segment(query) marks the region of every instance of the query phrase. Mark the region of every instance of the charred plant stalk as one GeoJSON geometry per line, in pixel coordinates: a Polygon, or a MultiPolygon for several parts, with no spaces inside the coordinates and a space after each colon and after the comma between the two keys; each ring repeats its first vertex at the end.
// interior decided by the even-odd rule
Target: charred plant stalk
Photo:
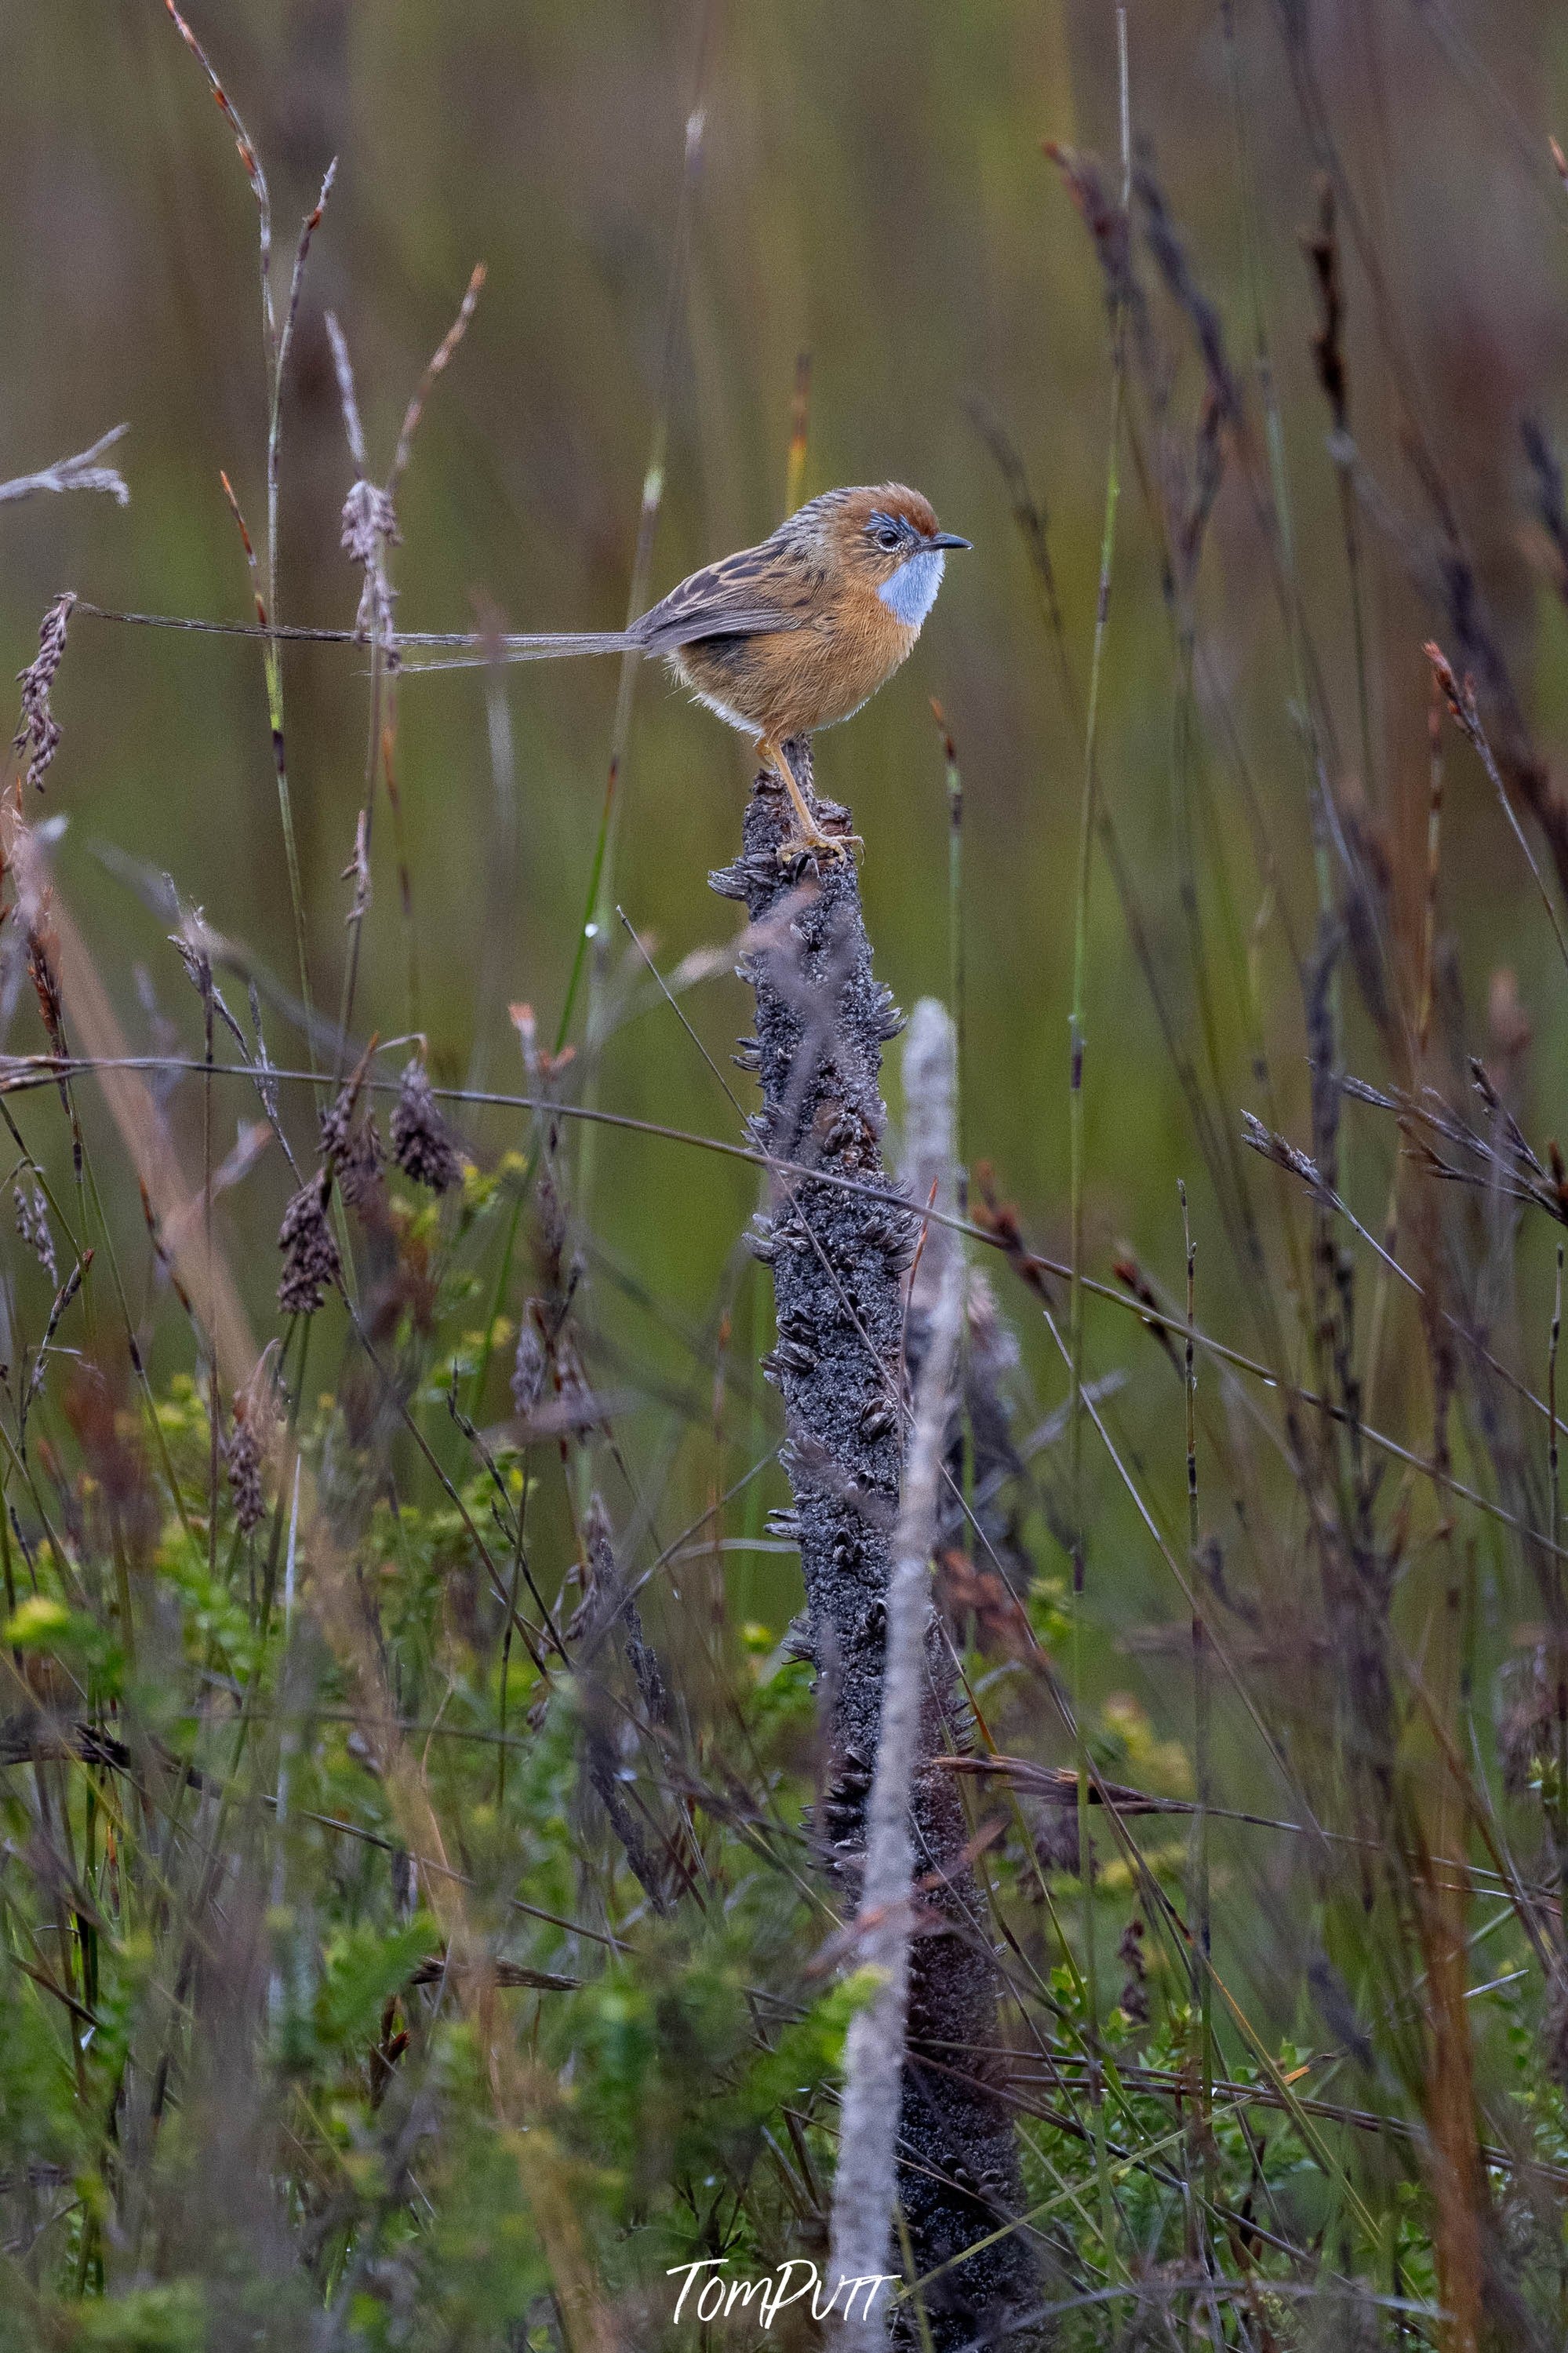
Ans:
{"type": "MultiPolygon", "coordinates": [[[[773,1270],[778,1340],[763,1368],[784,1392],[793,1513],[806,1594],[805,1637],[819,1675],[828,1760],[816,1826],[825,1857],[851,1903],[859,1894],[867,1812],[879,1739],[895,1530],[904,1465],[901,1363],[905,1275],[918,1237],[918,1219],[834,1185],[782,1180],[752,1245],[773,1270]]],[[[907,2045],[900,2104],[896,2188],[917,2277],[951,2264],[922,2294],[932,2342],[939,2353],[1037,2296],[1033,2263],[1018,2232],[994,2236],[1020,2209],[1012,2128],[984,2055],[996,2049],[995,1981],[985,1915],[963,1852],[968,1829],[952,1777],[921,1769],[938,1747],[961,1745],[966,1729],[945,1650],[933,1625],[925,1635],[910,1829],[921,1905],[942,1934],[921,1935],[910,1953],[907,2045]],[[964,2248],[993,2242],[964,2262],[964,2248]]],[[[879,1090],[882,1043],[900,1027],[888,993],[874,978],[855,871],[848,860],[815,871],[779,863],[791,822],[787,800],[771,776],[759,777],[745,817],[743,856],[712,881],[721,894],[744,901],[754,927],[740,970],[756,992],[755,1061],[763,1102],[752,1134],[775,1157],[873,1182],[882,1176],[885,1114],[879,1090]]],[[[787,750],[809,795],[810,745],[797,738],[787,750]]],[[[843,815],[826,805],[816,815],[830,830],[843,815]]]]}

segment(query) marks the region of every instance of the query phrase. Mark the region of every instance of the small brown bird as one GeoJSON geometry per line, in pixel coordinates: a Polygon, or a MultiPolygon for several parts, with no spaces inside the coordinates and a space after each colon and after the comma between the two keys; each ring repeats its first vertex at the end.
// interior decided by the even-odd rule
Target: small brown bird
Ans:
{"type": "Polygon", "coordinates": [[[808,851],[843,856],[854,837],[826,835],[816,825],[783,749],[785,741],[850,717],[884,684],[911,651],[942,584],[946,551],[968,549],[969,541],[938,529],[934,512],[922,494],[898,483],[833,490],[805,504],[760,545],[733,554],[691,575],[624,632],[503,638],[498,649],[505,659],[529,659],[634,651],[659,657],[703,704],[748,735],[792,797],[801,832],[781,855],[808,851]]]}

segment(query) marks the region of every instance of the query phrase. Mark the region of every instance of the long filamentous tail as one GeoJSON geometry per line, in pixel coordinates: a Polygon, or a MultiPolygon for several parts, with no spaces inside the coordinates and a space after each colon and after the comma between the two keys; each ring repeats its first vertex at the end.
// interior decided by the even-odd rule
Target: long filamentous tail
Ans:
{"type": "Polygon", "coordinates": [[[436,649],[443,641],[438,638],[399,637],[397,640],[402,668],[405,671],[488,666],[495,661],[518,662],[626,653],[642,649],[642,639],[633,631],[502,635],[489,643],[478,644],[472,638],[446,639],[447,645],[463,645],[471,649],[446,654],[436,649]]]}
{"type": "MultiPolygon", "coordinates": [[[[649,650],[640,623],[628,630],[614,632],[500,634],[493,639],[476,632],[396,632],[392,641],[404,670],[486,666],[496,661],[531,661],[649,650]]],[[[271,626],[108,609],[79,597],[73,603],[81,615],[121,623],[282,643],[345,644],[368,648],[371,641],[366,630],[297,626],[271,626]]]]}

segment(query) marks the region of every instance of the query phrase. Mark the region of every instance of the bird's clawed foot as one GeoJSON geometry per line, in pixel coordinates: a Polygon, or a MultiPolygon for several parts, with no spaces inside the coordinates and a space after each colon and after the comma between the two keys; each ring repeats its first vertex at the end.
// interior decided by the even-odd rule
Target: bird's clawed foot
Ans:
{"type": "Polygon", "coordinates": [[[849,858],[854,850],[864,847],[862,838],[850,832],[829,834],[814,825],[804,827],[780,845],[776,857],[781,864],[791,865],[805,858],[827,859],[837,863],[849,858]]]}
{"type": "Polygon", "coordinates": [[[760,755],[783,783],[794,807],[799,829],[781,843],[777,854],[780,863],[791,866],[805,858],[839,861],[848,858],[855,849],[865,847],[861,838],[850,832],[826,833],[817,823],[781,746],[769,738],[762,738],[757,746],[760,755]]]}

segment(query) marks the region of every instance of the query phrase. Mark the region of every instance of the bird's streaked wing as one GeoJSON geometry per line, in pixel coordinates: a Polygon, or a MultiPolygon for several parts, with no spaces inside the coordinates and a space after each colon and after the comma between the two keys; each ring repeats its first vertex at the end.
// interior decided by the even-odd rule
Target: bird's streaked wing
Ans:
{"type": "Polygon", "coordinates": [[[809,615],[805,604],[763,601],[759,593],[757,551],[745,551],[691,574],[634,626],[633,633],[650,654],[665,654],[702,638],[719,635],[764,634],[795,629],[805,626],[809,615]]]}

